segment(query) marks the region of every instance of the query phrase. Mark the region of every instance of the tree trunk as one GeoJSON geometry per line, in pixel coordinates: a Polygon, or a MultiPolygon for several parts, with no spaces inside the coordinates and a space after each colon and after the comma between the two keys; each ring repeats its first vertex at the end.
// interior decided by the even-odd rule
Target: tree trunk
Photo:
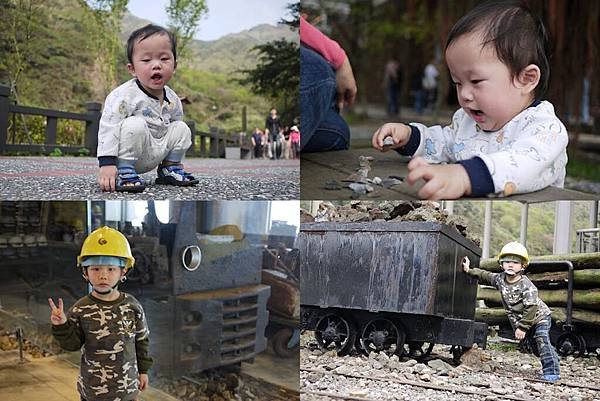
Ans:
{"type": "MultiPolygon", "coordinates": [[[[509,324],[508,318],[506,312],[503,308],[476,308],[475,320],[478,321],[487,323],[489,325],[509,324]]],[[[594,325],[600,325],[600,313],[584,310],[574,309],[572,319],[573,323],[582,323],[594,325]]],[[[566,320],[566,312],[564,308],[557,308],[551,307],[553,323],[564,323],[566,320]]]]}
{"type": "MultiPolygon", "coordinates": [[[[590,290],[573,290],[573,307],[600,311],[600,289],[594,289],[590,290]]],[[[547,305],[565,307],[567,299],[567,289],[558,289],[556,290],[538,290],[538,295],[547,305]]],[[[494,289],[479,287],[478,289],[477,298],[485,301],[488,306],[497,305],[501,305],[502,303],[500,292],[498,290],[494,289]]]]}
{"type": "MultiPolygon", "coordinates": [[[[574,271],[574,287],[600,287],[600,269],[588,269],[584,270],[580,270],[574,271]]],[[[563,283],[566,288],[568,272],[564,272],[551,272],[528,274],[527,277],[538,287],[550,284],[563,283]]]]}
{"type": "MultiPolygon", "coordinates": [[[[594,253],[580,253],[574,254],[552,255],[548,255],[532,258],[532,261],[558,261],[565,260],[570,261],[573,265],[574,270],[595,269],[600,269],[600,252],[594,253]]],[[[490,258],[486,259],[482,259],[479,268],[489,271],[501,271],[501,269],[496,258],[490,258]]]]}

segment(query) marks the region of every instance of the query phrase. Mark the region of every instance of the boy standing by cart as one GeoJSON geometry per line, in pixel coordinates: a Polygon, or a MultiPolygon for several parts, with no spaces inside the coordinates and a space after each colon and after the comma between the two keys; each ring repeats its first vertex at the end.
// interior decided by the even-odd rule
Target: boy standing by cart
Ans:
{"type": "Polygon", "coordinates": [[[135,260],[132,255],[129,244],[125,236],[116,230],[108,227],[102,227],[91,233],[84,242],[78,260],[82,275],[94,290],[76,302],[66,315],[63,308],[63,300],[59,298],[58,307],[50,297],[52,333],[63,349],[70,351],[81,350],[81,361],[80,374],[77,381],[77,389],[83,401],[136,401],[139,391],[145,390],[148,385],[148,371],[152,365],[152,359],[149,355],[149,333],[143,309],[139,302],[132,296],[118,290],[118,285],[125,280],[127,272],[133,267],[135,260]]]}
{"type": "Polygon", "coordinates": [[[503,305],[507,312],[510,323],[514,330],[515,339],[523,340],[528,331],[532,330],[540,356],[543,372],[540,378],[547,381],[553,382],[560,379],[560,367],[558,354],[550,342],[549,332],[551,324],[551,312],[547,305],[538,297],[537,287],[523,274],[529,262],[527,249],[518,242],[510,242],[503,247],[498,257],[498,262],[503,269],[502,273],[493,273],[481,269],[469,267],[470,263],[468,257],[463,258],[463,270],[469,275],[477,278],[480,283],[493,286],[500,290],[503,305]]]}

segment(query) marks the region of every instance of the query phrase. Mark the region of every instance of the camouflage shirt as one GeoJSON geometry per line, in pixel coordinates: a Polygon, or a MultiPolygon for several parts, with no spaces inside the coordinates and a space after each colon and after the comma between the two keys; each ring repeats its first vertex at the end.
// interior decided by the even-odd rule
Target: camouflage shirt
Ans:
{"type": "Polygon", "coordinates": [[[67,321],[64,325],[52,326],[52,333],[63,349],[73,351],[81,349],[81,365],[77,385],[81,397],[89,401],[124,401],[135,400],[138,395],[138,373],[146,373],[152,365],[152,358],[148,355],[149,333],[143,309],[139,302],[129,294],[121,293],[117,300],[107,302],[94,297],[90,294],[77,301],[69,311],[67,321]]]}
{"type": "Polygon", "coordinates": [[[468,274],[477,278],[479,282],[485,284],[493,286],[500,291],[503,304],[507,312],[509,320],[513,329],[519,328],[524,331],[526,331],[544,319],[552,313],[547,305],[539,298],[537,289],[527,276],[522,275],[520,280],[511,284],[506,281],[507,273],[493,273],[481,269],[473,268],[469,270],[468,274]]]}

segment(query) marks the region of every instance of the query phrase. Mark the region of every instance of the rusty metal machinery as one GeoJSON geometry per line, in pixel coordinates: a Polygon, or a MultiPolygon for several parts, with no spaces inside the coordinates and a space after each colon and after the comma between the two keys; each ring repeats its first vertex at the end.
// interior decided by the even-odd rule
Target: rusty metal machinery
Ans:
{"type": "Polygon", "coordinates": [[[424,357],[428,355],[435,343],[469,347],[476,343],[482,348],[486,346],[487,324],[474,322],[477,283],[462,272],[461,257],[467,256],[477,264],[481,254],[480,248],[454,230],[442,224],[427,222],[401,222],[327,223],[303,223],[297,243],[302,256],[300,261],[302,322],[303,328],[315,331],[315,337],[320,348],[335,349],[341,354],[347,353],[354,347],[363,352],[380,351],[424,357]]]}
{"type": "Polygon", "coordinates": [[[270,293],[269,287],[259,283],[263,249],[243,241],[224,244],[199,244],[196,225],[198,208],[201,203],[191,202],[180,202],[175,220],[180,223],[162,225],[160,237],[130,237],[136,262],[132,277],[122,288],[138,298],[145,308],[151,334],[151,347],[155,361],[155,370],[164,374],[175,376],[238,363],[251,359],[266,348],[265,328],[268,322],[267,300],[270,293]]]}

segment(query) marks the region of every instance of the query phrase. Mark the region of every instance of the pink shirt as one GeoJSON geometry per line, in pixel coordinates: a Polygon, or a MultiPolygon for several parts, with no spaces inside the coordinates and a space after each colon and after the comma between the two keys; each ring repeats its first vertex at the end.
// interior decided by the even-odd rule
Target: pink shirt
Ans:
{"type": "Polygon", "coordinates": [[[337,42],[329,38],[307,22],[303,17],[300,17],[300,41],[320,54],[336,69],[340,67],[346,59],[346,55],[344,51],[337,42]]]}
{"type": "Polygon", "coordinates": [[[296,131],[291,131],[290,134],[290,139],[291,143],[299,143],[300,141],[300,133],[296,131]]]}

